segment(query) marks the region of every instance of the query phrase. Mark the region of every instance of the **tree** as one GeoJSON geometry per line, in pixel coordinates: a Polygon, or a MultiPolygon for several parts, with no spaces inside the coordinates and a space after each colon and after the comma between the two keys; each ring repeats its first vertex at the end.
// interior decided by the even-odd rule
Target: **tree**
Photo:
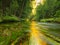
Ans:
{"type": "MultiPolygon", "coordinates": [[[[58,0],[45,0],[47,1],[43,4],[45,5],[41,5],[41,3],[38,7],[37,5],[36,11],[37,13],[36,14],[36,18],[37,20],[50,18],[54,18],[55,17],[55,13],[57,16],[56,12],[57,13],[58,10],[60,10],[60,6],[58,5],[60,5],[60,1],[58,0]]],[[[60,11],[59,11],[59,12],[60,12],[60,11]]]]}

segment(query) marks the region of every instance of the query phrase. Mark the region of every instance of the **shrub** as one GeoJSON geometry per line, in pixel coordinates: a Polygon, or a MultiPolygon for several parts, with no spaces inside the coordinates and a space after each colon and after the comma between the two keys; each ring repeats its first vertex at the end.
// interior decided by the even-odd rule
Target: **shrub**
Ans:
{"type": "Polygon", "coordinates": [[[39,21],[44,22],[53,22],[54,20],[54,18],[50,18],[48,19],[42,19],[39,21]]]}
{"type": "Polygon", "coordinates": [[[14,16],[5,16],[0,18],[0,23],[4,23],[11,22],[16,22],[20,21],[18,17],[14,16]]]}

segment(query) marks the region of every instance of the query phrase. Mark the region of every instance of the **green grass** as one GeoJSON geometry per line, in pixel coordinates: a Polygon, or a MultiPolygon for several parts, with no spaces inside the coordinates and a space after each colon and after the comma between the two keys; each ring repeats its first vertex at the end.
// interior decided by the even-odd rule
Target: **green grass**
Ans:
{"type": "Polygon", "coordinates": [[[22,39],[23,37],[29,39],[27,38],[28,34],[27,30],[29,29],[27,29],[29,26],[27,22],[22,22],[24,23],[20,22],[16,22],[18,23],[12,23],[0,24],[0,45],[11,45],[13,43],[15,44],[19,42],[17,41],[21,39],[23,44],[23,41],[27,41],[24,39],[25,40],[22,39]],[[16,43],[14,43],[14,42],[15,42],[16,43]]]}

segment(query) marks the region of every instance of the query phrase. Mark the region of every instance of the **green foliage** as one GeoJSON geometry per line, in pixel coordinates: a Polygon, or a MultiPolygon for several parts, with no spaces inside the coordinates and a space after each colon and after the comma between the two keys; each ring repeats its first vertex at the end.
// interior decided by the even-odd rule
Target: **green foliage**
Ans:
{"type": "MultiPolygon", "coordinates": [[[[13,43],[14,44],[18,43],[19,42],[20,42],[20,40],[23,41],[22,43],[27,40],[25,39],[28,39],[28,31],[27,33],[28,29],[26,29],[30,27],[29,26],[27,22],[21,23],[23,22],[18,22],[16,23],[12,23],[8,24],[10,23],[4,24],[0,24],[0,45],[11,45],[13,43]],[[24,40],[22,39],[25,38],[24,40]],[[26,28],[26,26],[27,26],[27,27],[26,28]],[[16,40],[17,40],[17,41],[16,42],[16,40]],[[14,43],[14,42],[15,42],[16,43],[14,43]]],[[[20,44],[20,43],[19,43],[19,44],[20,44]]]]}
{"type": "Polygon", "coordinates": [[[18,0],[12,0],[11,4],[10,5],[10,13],[14,15],[16,15],[17,10],[19,9],[19,5],[17,1],[18,0]]]}
{"type": "Polygon", "coordinates": [[[26,1],[26,4],[23,12],[21,18],[25,19],[30,18],[30,16],[32,9],[31,4],[30,6],[31,1],[29,0],[30,1],[26,1]]]}
{"type": "Polygon", "coordinates": [[[2,18],[0,18],[0,22],[2,22],[2,18]]]}
{"type": "MultiPolygon", "coordinates": [[[[54,18],[59,18],[60,16],[60,8],[59,4],[60,6],[60,1],[56,0],[45,0],[47,1],[43,4],[45,5],[41,5],[41,3],[38,7],[37,5],[36,12],[36,20],[40,21],[42,18],[42,21],[47,21],[46,19],[48,19],[49,22],[51,17],[52,18],[53,18],[54,21],[54,18]],[[46,20],[44,20],[44,19],[45,19],[46,20]]],[[[53,21],[51,20],[51,22],[55,22],[53,21]]]]}
{"type": "Polygon", "coordinates": [[[57,11],[56,12],[55,17],[60,17],[60,10],[59,10],[57,11]]]}
{"type": "Polygon", "coordinates": [[[55,22],[58,23],[60,23],[60,16],[59,18],[55,18],[55,22]]]}
{"type": "Polygon", "coordinates": [[[13,9],[17,9],[19,6],[17,0],[13,0],[11,4],[11,8],[13,9]]]}
{"type": "Polygon", "coordinates": [[[39,21],[44,22],[49,22],[56,23],[60,23],[60,17],[58,18],[54,18],[42,19],[39,21]]]}
{"type": "Polygon", "coordinates": [[[39,21],[44,22],[53,22],[54,20],[54,18],[50,18],[48,19],[42,19],[39,21]]]}
{"type": "MultiPolygon", "coordinates": [[[[28,16],[28,11],[27,10],[29,10],[27,9],[29,7],[29,4],[30,4],[30,0],[9,0],[10,1],[6,0],[6,2],[3,0],[0,1],[0,13],[2,15],[2,18],[3,16],[12,16],[13,15],[13,16],[17,16],[18,18],[21,18],[21,19],[24,18],[28,16]],[[27,5],[28,4],[28,5],[27,5]],[[27,12],[27,13],[26,13],[27,12]]],[[[30,12],[30,11],[29,11],[30,12]]]]}
{"type": "Polygon", "coordinates": [[[15,16],[5,16],[4,18],[3,16],[3,21],[19,21],[19,18],[15,16]]]}

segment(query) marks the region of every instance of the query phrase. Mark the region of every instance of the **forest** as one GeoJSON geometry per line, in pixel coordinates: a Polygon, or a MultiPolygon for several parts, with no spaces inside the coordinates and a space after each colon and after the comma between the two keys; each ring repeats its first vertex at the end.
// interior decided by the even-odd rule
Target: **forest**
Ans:
{"type": "Polygon", "coordinates": [[[60,45],[60,34],[59,36],[60,32],[60,0],[0,0],[0,45],[60,45]]]}
{"type": "Polygon", "coordinates": [[[9,20],[7,21],[11,20],[15,21],[13,20],[17,21],[29,19],[30,20],[40,21],[45,22],[53,22],[60,23],[59,19],[60,21],[60,1],[58,0],[46,0],[43,5],[41,4],[38,5],[36,9],[36,12],[35,16],[31,16],[31,12],[33,8],[32,5],[33,0],[25,0],[27,1],[23,0],[8,0],[10,1],[6,0],[0,0],[0,22],[1,22],[5,20],[9,20]],[[32,19],[32,18],[33,18],[34,19],[32,19]]]}

